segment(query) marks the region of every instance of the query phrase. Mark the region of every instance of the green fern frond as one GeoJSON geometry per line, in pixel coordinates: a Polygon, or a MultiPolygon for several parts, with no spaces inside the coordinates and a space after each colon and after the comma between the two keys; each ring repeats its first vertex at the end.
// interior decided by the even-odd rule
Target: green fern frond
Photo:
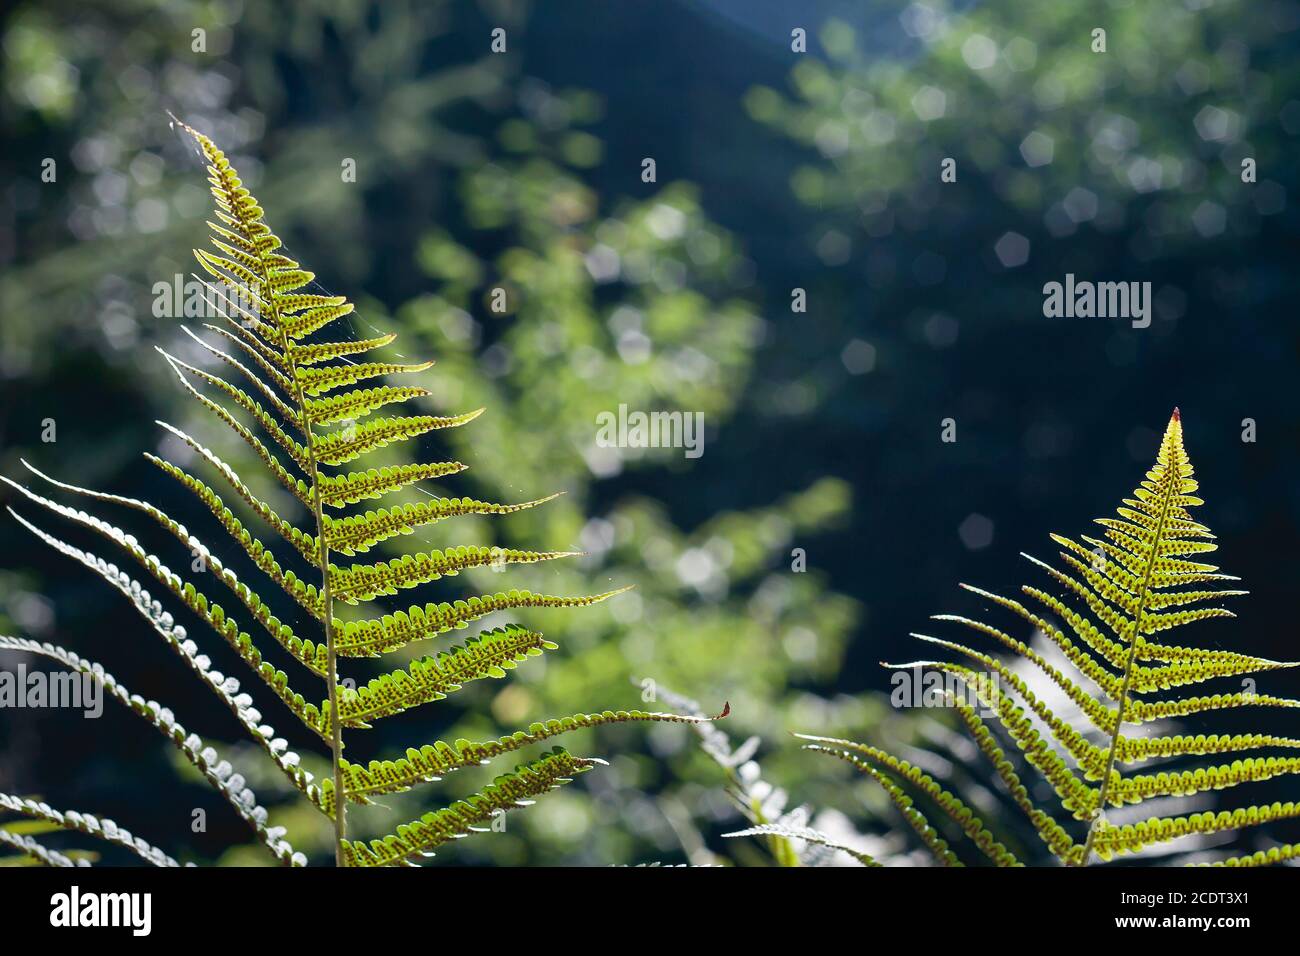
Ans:
{"type": "Polygon", "coordinates": [[[559,497],[557,493],[540,499],[516,504],[500,504],[468,498],[434,498],[428,502],[417,502],[339,519],[326,517],[326,539],[330,549],[348,555],[367,551],[375,545],[397,535],[408,534],[420,527],[457,516],[470,515],[505,515],[529,509],[559,497]]]}
{"type": "Polygon", "coordinates": [[[321,504],[331,507],[339,508],[365,500],[378,498],[421,481],[449,476],[465,470],[466,466],[462,463],[453,461],[389,466],[370,469],[364,472],[351,472],[347,475],[323,476],[320,484],[321,504]]]}
{"type": "MultiPolygon", "coordinates": [[[[1299,700],[1241,691],[1207,693],[1203,686],[1215,680],[1296,667],[1245,653],[1167,643],[1167,632],[1202,621],[1235,616],[1218,602],[1248,593],[1225,585],[1238,581],[1212,565],[1189,559],[1215,551],[1214,534],[1188,510],[1203,504],[1184,445],[1181,416],[1175,409],[1150,470],[1112,518],[1098,519],[1101,536],[1050,536],[1060,548],[1060,568],[1024,555],[1051,580],[1050,588],[1022,587],[1027,603],[962,584],[990,605],[1006,610],[1045,639],[1076,673],[1067,672],[1022,640],[978,620],[955,614],[937,615],[933,620],[961,626],[1015,656],[1010,661],[963,643],[920,635],[915,637],[963,656],[969,662],[921,661],[889,667],[934,669],[955,679],[971,696],[965,700],[950,687],[943,694],[996,772],[999,782],[1055,859],[1073,866],[1144,851],[1192,835],[1219,834],[1300,816],[1300,803],[1278,803],[1117,825],[1106,820],[1106,810],[1164,797],[1202,795],[1300,772],[1300,757],[1269,755],[1235,756],[1265,749],[1297,749],[1300,739],[1264,732],[1223,735],[1148,735],[1140,725],[1169,718],[1239,707],[1298,707],[1299,700]],[[1232,761],[1133,774],[1125,765],[1219,754],[1235,755],[1232,761]],[[1047,703],[1026,678],[1035,674],[1078,711],[1078,719],[1047,703]],[[1035,801],[1019,767],[1035,770],[1055,794],[1056,804],[1035,801]],[[1068,832],[1071,820],[1084,824],[1077,837],[1068,832]],[[1179,688],[1201,688],[1200,694],[1178,695],[1179,688]]],[[[960,798],[917,767],[881,749],[844,740],[810,737],[810,748],[841,758],[880,784],[934,856],[947,865],[961,862],[942,834],[953,828],[997,866],[1019,862],[960,798]],[[934,826],[911,801],[912,790],[951,820],[954,827],[934,826]]],[[[1293,850],[1277,848],[1226,861],[1227,865],[1262,865],[1292,859],[1293,850]]]]}
{"type": "MultiPolygon", "coordinates": [[[[347,807],[453,769],[454,758],[480,762],[570,730],[613,722],[685,719],[624,710],[533,725],[528,732],[481,744],[436,745],[363,770],[343,760],[343,731],[449,696],[471,681],[502,677],[519,662],[557,646],[535,631],[507,623],[352,689],[337,674],[340,658],[375,657],[460,628],[490,613],[530,607],[584,607],[620,592],[568,598],[513,590],[459,600],[422,603],[395,614],[362,612],[354,622],[336,617],[336,603],[356,605],[451,578],[468,569],[550,561],[577,553],[462,545],[344,566],[332,562],[331,553],[352,556],[436,522],[464,515],[508,515],[551,501],[554,495],[512,505],[449,495],[357,513],[326,513],[465,470],[456,460],[389,465],[333,472],[384,448],[471,423],[484,409],[451,415],[388,412],[389,407],[428,398],[432,392],[420,384],[390,385],[371,380],[422,373],[433,362],[388,362],[382,353],[396,338],[390,333],[359,340],[348,335],[353,307],[344,297],[313,292],[314,275],[289,256],[227,158],[207,137],[176,121],[203,153],[215,206],[210,250],[195,250],[205,299],[223,323],[205,326],[235,348],[226,351],[185,330],[223,371],[221,375],[158,349],[185,391],[250,449],[262,468],[304,507],[312,527],[303,527],[252,491],[245,479],[200,441],[175,426],[158,423],[197,455],[194,470],[150,454],[146,458],[197,500],[230,540],[231,554],[244,557],[304,611],[320,634],[300,635],[273,613],[263,586],[242,581],[211,546],[151,502],[81,487],[31,471],[60,491],[145,515],[193,558],[196,573],[211,573],[280,647],[325,685],[325,699],[315,704],[291,685],[290,676],[273,665],[227,611],[124,529],[4,478],[28,502],[107,539],[227,644],[291,713],[330,749],[331,779],[319,786],[268,724],[235,678],[215,672],[196,644],[139,582],[109,563],[12,514],[42,541],[80,562],[121,591],[170,646],[228,707],[294,786],[333,823],[335,859],[338,864],[406,861],[473,829],[485,815],[514,806],[567,781],[595,763],[559,750],[499,779],[481,794],[422,819],[370,846],[347,839],[347,807]],[[220,475],[222,494],[201,473],[209,469],[220,475]],[[271,530],[245,526],[246,511],[271,530]],[[293,549],[276,558],[279,539],[293,549]]],[[[181,731],[168,709],[117,693],[173,740],[189,760],[243,808],[263,843],[282,861],[301,862],[242,785],[194,736],[181,731]]],[[[78,666],[76,657],[56,650],[67,666],[78,666]]]]}
{"type": "Polygon", "coordinates": [[[493,612],[529,607],[566,608],[591,606],[630,589],[626,587],[596,595],[577,597],[563,597],[534,594],[524,589],[474,597],[452,603],[428,604],[422,608],[418,606],[376,619],[346,622],[336,621],[337,649],[342,656],[359,657],[372,657],[467,626],[471,622],[493,612]]]}
{"type": "Polygon", "coordinates": [[[422,704],[444,699],[471,681],[504,677],[506,669],[513,669],[519,662],[557,647],[539,633],[516,625],[509,625],[483,633],[460,646],[412,662],[408,668],[392,672],[373,679],[353,692],[343,694],[339,709],[340,719],[346,728],[367,728],[369,721],[400,713],[422,704]]]}

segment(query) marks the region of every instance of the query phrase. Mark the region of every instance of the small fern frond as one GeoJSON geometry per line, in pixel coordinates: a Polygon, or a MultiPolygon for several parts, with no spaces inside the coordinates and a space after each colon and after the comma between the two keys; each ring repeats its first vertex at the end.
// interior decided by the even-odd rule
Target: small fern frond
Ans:
{"type": "Polygon", "coordinates": [[[575,757],[558,746],[550,753],[497,778],[481,792],[444,809],[429,813],[397,829],[395,833],[369,842],[353,841],[344,848],[350,866],[382,866],[407,863],[414,859],[431,856],[438,847],[490,825],[497,816],[515,808],[529,805],[539,796],[570,782],[578,775],[591,769],[599,761],[575,757]]]}
{"type": "Polygon", "coordinates": [[[367,551],[373,546],[397,535],[409,534],[420,527],[457,516],[470,515],[505,515],[529,509],[559,497],[558,493],[540,499],[516,504],[500,504],[468,498],[434,498],[428,502],[417,502],[339,519],[326,517],[326,539],[330,549],[348,555],[367,551]]]}
{"type": "MultiPolygon", "coordinates": [[[[1054,858],[1071,865],[1145,851],[1187,836],[1218,834],[1300,816],[1300,804],[1279,803],[1181,816],[1153,817],[1141,823],[1118,825],[1106,821],[1106,810],[1160,798],[1201,795],[1300,772],[1300,756],[1234,756],[1264,749],[1295,750],[1300,739],[1272,733],[1151,736],[1140,725],[1175,717],[1243,707],[1298,707],[1299,700],[1241,691],[1176,695],[1178,688],[1200,688],[1214,680],[1295,667],[1297,662],[1280,662],[1244,653],[1167,643],[1166,632],[1196,623],[1235,616],[1217,602],[1248,593],[1226,585],[1239,580],[1193,558],[1215,551],[1215,535],[1188,510],[1203,504],[1184,445],[1181,416],[1175,409],[1152,467],[1112,518],[1098,519],[1101,536],[1050,536],[1060,548],[1060,568],[1024,555],[1052,581],[1050,588],[1022,587],[1029,604],[966,585],[962,587],[1035,629],[1095,691],[1026,643],[999,629],[963,615],[939,614],[934,620],[964,627],[1015,656],[1014,663],[962,643],[920,635],[915,637],[965,657],[969,665],[935,660],[888,666],[930,668],[955,679],[969,697],[949,689],[943,694],[1054,858]],[[1037,805],[999,737],[1007,739],[1024,763],[1038,772],[1056,794],[1057,807],[1037,805]],[[1151,773],[1128,773],[1124,765],[1219,754],[1234,754],[1232,762],[1170,768],[1151,773]],[[1029,676],[1045,681],[1087,721],[1079,728],[1033,689],[1029,676]],[[1085,823],[1084,833],[1076,841],[1056,815],[1085,823]]],[[[923,771],[877,747],[813,737],[811,748],[845,759],[878,782],[936,857],[947,864],[958,861],[954,852],[912,803],[906,788],[917,791],[952,820],[958,830],[998,866],[1018,863],[963,802],[923,771]]],[[[1233,859],[1269,863],[1291,858],[1285,850],[1233,859]]]]}
{"type": "Polygon", "coordinates": [[[52,644],[0,635],[0,649],[36,654],[55,660],[72,670],[90,677],[110,695],[160,731],[203,776],[244,821],[252,827],[259,840],[282,863],[295,866],[306,865],[305,855],[295,852],[282,829],[268,827],[268,811],[258,803],[255,793],[247,786],[245,778],[197,735],[189,732],[177,721],[170,709],[131,693],[99,664],[84,660],[74,653],[52,644]]]}
{"type": "Polygon", "coordinates": [[[352,657],[372,657],[467,626],[471,622],[494,612],[528,607],[537,608],[573,608],[593,605],[630,589],[626,587],[596,595],[575,597],[564,597],[534,594],[524,589],[474,597],[452,603],[426,604],[423,608],[416,606],[376,619],[335,623],[338,636],[336,645],[340,655],[352,657]]]}
{"type": "Polygon", "coordinates": [[[376,499],[420,481],[448,476],[465,470],[466,466],[462,463],[452,461],[390,466],[342,475],[322,477],[320,488],[322,505],[337,508],[369,499],[376,499]]]}
{"type": "MultiPolygon", "coordinates": [[[[723,714],[713,717],[637,711],[607,711],[597,714],[579,714],[532,724],[526,731],[522,730],[492,741],[477,742],[461,739],[452,744],[442,741],[416,749],[408,749],[403,757],[386,760],[375,760],[364,766],[343,762],[345,792],[349,801],[364,804],[381,795],[405,792],[418,784],[437,781],[453,771],[487,763],[494,758],[561,735],[593,727],[633,722],[707,723],[726,715],[726,709],[723,714]]],[[[322,787],[326,806],[333,801],[332,782],[325,781],[322,787]]]]}
{"type": "MultiPolygon", "coordinates": [[[[237,718],[251,737],[269,756],[295,787],[319,807],[320,794],[311,774],[301,768],[299,758],[263,719],[249,695],[241,691],[239,681],[212,668],[210,659],[201,653],[184,628],[175,624],[173,616],[136,580],[110,563],[49,534],[33,525],[10,509],[10,514],[21,524],[51,547],[81,563],[119,590],[191,670],[195,672],[237,718]]],[[[216,608],[215,613],[211,611],[203,618],[230,642],[264,679],[276,683],[284,680],[283,673],[261,663],[260,657],[242,632],[216,608]]]]}
{"type": "Polygon", "coordinates": [[[0,791],[0,810],[22,814],[31,818],[52,823],[66,830],[78,832],[127,849],[151,865],[162,867],[178,867],[178,862],[147,841],[118,826],[111,820],[71,811],[58,811],[44,803],[17,797],[0,791]]]}
{"type": "Polygon", "coordinates": [[[810,827],[796,827],[777,824],[762,824],[722,835],[727,838],[735,838],[761,836],[766,837],[777,837],[787,840],[797,840],[843,852],[867,867],[881,867],[882,865],[868,854],[835,841],[826,835],[810,827]]]}
{"type": "Polygon", "coordinates": [[[514,625],[507,625],[481,634],[463,645],[412,662],[407,669],[398,670],[373,679],[355,691],[342,694],[339,712],[344,727],[369,728],[369,721],[397,714],[426,703],[444,699],[472,681],[488,678],[501,678],[519,662],[558,646],[542,638],[542,634],[514,625]]]}
{"type": "MultiPolygon", "coordinates": [[[[36,863],[55,868],[68,868],[76,866],[91,866],[85,859],[75,861],[68,856],[45,847],[34,839],[21,833],[12,832],[0,826],[0,844],[17,851],[36,863]]],[[[6,863],[13,858],[5,858],[6,863]]]]}

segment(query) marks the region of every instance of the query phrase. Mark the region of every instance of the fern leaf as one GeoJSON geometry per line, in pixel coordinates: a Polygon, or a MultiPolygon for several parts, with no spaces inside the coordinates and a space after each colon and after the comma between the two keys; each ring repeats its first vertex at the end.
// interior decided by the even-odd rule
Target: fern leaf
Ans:
{"type": "Polygon", "coordinates": [[[418,502],[340,519],[326,518],[326,539],[331,550],[347,555],[367,551],[375,545],[396,535],[412,533],[416,528],[455,516],[474,514],[481,515],[504,515],[532,508],[558,497],[557,493],[541,499],[510,505],[480,501],[469,498],[435,498],[429,502],[418,502]]]}
{"type": "Polygon", "coordinates": [[[346,570],[336,569],[331,570],[331,586],[335,599],[350,604],[368,601],[380,595],[394,595],[400,590],[428,583],[473,567],[503,566],[508,564],[533,563],[575,556],[579,552],[538,552],[492,547],[463,546],[442,551],[423,552],[369,565],[353,565],[346,570]]]}
{"type": "Polygon", "coordinates": [[[315,396],[371,378],[399,374],[409,374],[426,370],[434,365],[432,361],[414,364],[405,364],[373,362],[330,366],[305,367],[297,369],[298,381],[306,395],[315,396]]]}
{"type": "MultiPolygon", "coordinates": [[[[719,718],[637,711],[605,711],[598,714],[579,714],[532,724],[526,731],[521,730],[493,741],[477,742],[461,739],[452,744],[442,741],[416,749],[409,748],[403,756],[395,759],[375,760],[364,766],[344,762],[344,787],[348,800],[358,803],[369,803],[376,796],[404,792],[421,783],[437,781],[455,770],[487,763],[494,758],[567,733],[599,726],[631,722],[706,723],[719,718]]],[[[326,805],[331,805],[333,798],[332,781],[324,781],[322,788],[326,805]]]]}
{"type": "Polygon", "coordinates": [[[318,331],[335,320],[352,313],[355,308],[342,297],[310,295],[291,297],[281,304],[282,320],[282,327],[288,338],[296,340],[304,338],[318,331]]]}
{"type": "Polygon", "coordinates": [[[1268,866],[1293,860],[1300,859],[1300,844],[1290,844],[1260,851],[1247,855],[1228,858],[1220,861],[1198,864],[1203,866],[1252,868],[1268,866]]]}
{"type": "Polygon", "coordinates": [[[448,476],[465,470],[466,466],[459,462],[433,462],[427,463],[390,466],[372,469],[360,473],[354,472],[344,476],[320,476],[320,491],[322,504],[336,508],[368,499],[375,499],[419,481],[448,476]]]}
{"type": "Polygon", "coordinates": [[[367,352],[388,345],[396,339],[395,333],[389,333],[378,337],[364,340],[348,341],[322,342],[303,345],[291,342],[288,357],[290,362],[298,366],[307,366],[351,355],[367,352]]]}
{"type": "Polygon", "coordinates": [[[307,402],[307,417],[312,424],[325,425],[344,420],[359,420],[374,411],[387,405],[429,395],[429,390],[416,386],[379,386],[374,388],[353,390],[319,399],[312,399],[307,402]]]}
{"type": "Polygon", "coordinates": [[[531,803],[537,797],[569,782],[579,774],[591,769],[596,761],[574,757],[560,747],[541,758],[520,766],[514,772],[502,775],[480,793],[444,809],[430,813],[397,829],[395,833],[369,843],[354,841],[346,845],[344,856],[349,866],[380,866],[406,863],[413,859],[430,856],[437,848],[453,840],[461,838],[491,822],[497,814],[531,803]]]}
{"type": "Polygon", "coordinates": [[[562,597],[534,594],[526,590],[484,595],[450,603],[427,604],[422,608],[418,606],[377,619],[348,622],[336,621],[338,636],[336,647],[341,655],[353,657],[371,657],[456,629],[493,612],[528,607],[564,608],[590,606],[630,589],[623,588],[601,594],[581,597],[562,597]]]}
{"type": "Polygon", "coordinates": [[[369,727],[368,721],[396,714],[425,703],[443,699],[460,689],[465,683],[490,677],[501,678],[519,662],[557,647],[538,633],[513,624],[481,633],[463,645],[414,661],[407,669],[395,671],[369,681],[367,685],[342,695],[339,711],[343,726],[357,728],[369,727]]]}
{"type": "Polygon", "coordinates": [[[30,837],[0,827],[0,843],[23,854],[32,861],[51,867],[61,868],[79,866],[90,866],[89,862],[84,860],[74,861],[64,854],[45,847],[30,837]]]}
{"type": "Polygon", "coordinates": [[[1094,829],[1093,849],[1101,859],[1107,860],[1126,853],[1134,853],[1151,846],[1194,834],[1211,834],[1240,829],[1279,820],[1292,819],[1300,815],[1300,803],[1286,802],[1262,806],[1253,806],[1230,811],[1208,812],[1179,817],[1152,818],[1136,824],[1117,826],[1102,823],[1094,829]]]}
{"type": "Polygon", "coordinates": [[[192,766],[196,768],[244,821],[252,827],[260,842],[282,863],[295,866],[306,865],[305,855],[294,851],[281,828],[268,827],[268,811],[258,804],[255,793],[246,786],[246,779],[197,735],[188,732],[175,718],[170,709],[131,693],[99,664],[88,661],[65,649],[51,644],[0,635],[0,648],[41,655],[55,660],[72,670],[88,676],[133,713],[141,717],[161,732],[192,766]]]}
{"type": "Polygon", "coordinates": [[[823,846],[845,853],[863,865],[869,867],[878,867],[882,865],[869,855],[833,840],[826,835],[810,827],[794,827],[776,824],[761,824],[743,830],[722,834],[728,838],[734,838],[756,836],[774,836],[791,840],[798,840],[823,846]]]}
{"type": "Polygon", "coordinates": [[[46,804],[0,792],[0,809],[21,814],[58,825],[64,829],[82,833],[128,849],[146,862],[158,867],[178,867],[177,861],[140,837],[134,835],[128,830],[119,827],[111,820],[71,811],[63,812],[53,809],[46,804]]]}
{"type": "MultiPolygon", "coordinates": [[[[932,660],[893,666],[929,668],[954,677],[988,710],[987,718],[949,688],[945,695],[1010,794],[1055,858],[1072,865],[1110,859],[1188,835],[1221,833],[1300,815],[1297,805],[1289,803],[1150,820],[1120,827],[1106,821],[1105,810],[1164,797],[1206,794],[1300,772],[1300,757],[1247,754],[1265,748],[1296,749],[1300,739],[1269,733],[1147,736],[1123,733],[1128,726],[1230,708],[1300,706],[1300,700],[1236,690],[1168,696],[1175,688],[1202,687],[1213,680],[1297,666],[1234,651],[1198,648],[1165,641],[1167,631],[1234,614],[1217,603],[1248,593],[1225,585],[1238,579],[1194,558],[1217,549],[1213,532],[1188,511],[1203,504],[1184,445],[1181,416],[1175,409],[1152,467],[1112,518],[1097,519],[1103,536],[1051,536],[1060,549],[1060,568],[1024,555],[1051,582],[1048,587],[1024,586],[1021,592],[1043,610],[965,584],[963,588],[1030,625],[1058,650],[1071,669],[1056,665],[1028,644],[995,627],[961,614],[937,615],[934,620],[964,627],[1009,651],[1019,667],[972,646],[917,634],[913,636],[966,657],[971,665],[932,660]],[[1039,698],[1024,675],[1035,672],[1053,685],[1104,738],[1102,746],[1039,698]],[[1057,805],[1039,805],[998,740],[1003,735],[1055,793],[1057,805]],[[1138,773],[1125,772],[1124,764],[1231,753],[1233,762],[1138,773]],[[1077,841],[1055,817],[1060,811],[1087,826],[1077,841]],[[1080,685],[1075,672],[1095,685],[1100,695],[1080,685]]],[[[908,801],[903,785],[922,792],[958,823],[967,838],[995,862],[1007,862],[1002,846],[956,797],[914,766],[879,749],[841,740],[813,738],[815,748],[847,760],[879,781],[940,862],[953,863],[952,851],[908,801]]],[[[1290,859],[1286,851],[1234,858],[1245,865],[1290,859]]]]}
{"type": "Polygon", "coordinates": [[[469,413],[451,417],[429,416],[386,417],[366,421],[327,435],[318,436],[314,451],[319,462],[333,466],[346,464],[370,452],[395,442],[408,440],[431,431],[464,425],[481,414],[482,409],[469,413]]]}
{"type": "MultiPolygon", "coordinates": [[[[505,809],[564,782],[594,763],[558,751],[505,776],[471,800],[429,815],[390,838],[367,845],[346,839],[347,802],[367,803],[370,783],[349,794],[344,769],[361,782],[372,779],[342,759],[342,731],[447,696],[472,680],[502,676],[519,662],[556,646],[532,631],[510,624],[373,680],[354,692],[337,677],[339,657],[375,656],[459,627],[497,609],[587,606],[611,595],[565,598],[515,591],[420,607],[372,620],[345,623],[333,615],[336,601],[354,604],[439,580],[470,568],[552,560],[572,553],[463,546],[343,568],[331,563],[331,550],[351,556],[430,523],[463,514],[510,514],[550,499],[508,505],[451,496],[337,517],[324,513],[464,470],[460,462],[405,464],[327,475],[322,468],[343,466],[391,444],[468,423],[483,410],[453,416],[374,414],[387,406],[430,395],[423,386],[359,385],[373,378],[424,371],[433,364],[349,360],[392,344],[392,334],[362,340],[310,338],[354,310],[345,298],[311,291],[314,274],[287,255],[259,205],[222,152],[205,136],[177,121],[202,150],[216,207],[209,250],[195,250],[206,299],[226,325],[206,325],[238,349],[229,353],[184,330],[214,358],[239,374],[225,378],[158,349],[188,393],[247,445],[266,470],[309,512],[315,534],[284,518],[213,452],[183,431],[159,422],[215,470],[244,505],[310,564],[320,584],[307,583],[230,509],[220,494],[195,474],[154,454],[147,459],[194,496],[254,565],[323,627],[323,641],[303,639],[272,613],[266,601],[183,525],[149,502],[52,481],[58,489],[142,513],[188,550],[286,651],[327,684],[327,700],[309,704],[227,613],[122,528],[10,482],[28,500],[110,541],[219,636],[294,715],[329,746],[333,778],[323,791],[258,712],[237,679],[219,673],[140,581],[9,511],[46,544],[78,561],[115,586],[222,702],[309,802],[333,821],[336,862],[400,862],[473,829],[481,815],[505,809]],[[288,463],[267,446],[278,444],[288,463]]],[[[132,697],[99,668],[97,677],[169,738],[253,823],[260,838],[283,861],[300,862],[231,768],[179,727],[167,708],[132,697]]],[[[632,720],[675,720],[676,716],[621,711],[551,722],[490,744],[465,744],[456,753],[482,760],[581,726],[632,720]]],[[[381,792],[396,792],[431,772],[426,751],[410,751],[395,767],[381,792]]],[[[66,862],[73,857],[45,854],[33,844],[26,856],[66,862]]],[[[83,664],[73,654],[46,647],[69,667],[83,664]]]]}

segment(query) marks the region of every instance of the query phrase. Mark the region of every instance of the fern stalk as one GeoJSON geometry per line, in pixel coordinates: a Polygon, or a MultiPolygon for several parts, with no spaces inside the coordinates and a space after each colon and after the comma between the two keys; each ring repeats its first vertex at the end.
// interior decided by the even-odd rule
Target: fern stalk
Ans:
{"type": "MultiPolygon", "coordinates": [[[[339,714],[337,660],[333,622],[332,597],[329,570],[329,552],[320,493],[320,480],[313,431],[300,378],[295,376],[293,381],[295,398],[306,441],[308,472],[313,493],[312,510],[316,525],[322,589],[322,597],[327,654],[326,676],[331,720],[331,736],[330,743],[333,781],[336,793],[343,793],[342,754],[342,725],[339,714]]],[[[334,809],[335,865],[344,866],[344,849],[346,837],[346,800],[338,800],[334,809]]],[[[290,346],[287,334],[280,330],[281,347],[286,355],[290,346]]],[[[277,329],[281,325],[276,309],[277,329]]]]}
{"type": "MultiPolygon", "coordinates": [[[[1093,846],[1099,829],[1098,824],[1103,816],[1123,725],[1126,707],[1132,687],[1133,671],[1140,634],[1141,621],[1149,598],[1153,571],[1160,556],[1158,547],[1152,547],[1146,561],[1129,638],[1122,685],[1118,699],[1115,725],[1109,740],[1104,768],[1096,804],[1083,847],[1073,865],[1087,866],[1090,860],[1093,846]]],[[[1172,459],[1162,493],[1160,511],[1154,536],[1156,542],[1162,542],[1171,503],[1178,493],[1181,474],[1181,463],[1178,459],[1182,448],[1181,435],[1176,442],[1171,440],[1175,426],[1181,433],[1181,416],[1179,408],[1174,407],[1169,431],[1164,438],[1165,447],[1172,459]]]]}

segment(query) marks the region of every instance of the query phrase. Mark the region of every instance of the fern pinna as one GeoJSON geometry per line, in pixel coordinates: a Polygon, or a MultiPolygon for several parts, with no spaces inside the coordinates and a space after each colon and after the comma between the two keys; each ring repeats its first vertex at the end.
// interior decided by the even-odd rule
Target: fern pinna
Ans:
{"type": "MultiPolygon", "coordinates": [[[[210,222],[214,251],[195,250],[210,304],[226,325],[208,327],[241,357],[194,336],[201,346],[242,379],[241,385],[162,353],[186,391],[240,438],[308,515],[309,528],[300,528],[254,494],[239,474],[196,438],[165,423],[255,519],[283,540],[305,567],[297,571],[282,563],[203,478],[154,454],[147,458],[201,503],[245,555],[296,603],[318,633],[298,634],[193,533],[150,502],[85,489],[28,469],[58,490],[144,514],[179,542],[275,643],[326,688],[323,701],[299,692],[227,610],[115,525],[6,479],[25,499],[106,538],[141,566],[159,597],[116,565],[65,541],[9,510],[44,542],[91,568],[126,595],[165,640],[229,708],[294,787],[335,825],[335,861],[341,865],[408,864],[574,778],[597,762],[557,747],[497,778],[483,791],[368,842],[347,838],[347,804],[361,805],[581,728],[627,721],[691,722],[699,718],[635,711],[576,714],[487,741],[435,742],[383,760],[354,764],[343,757],[343,730],[369,728],[376,721],[449,696],[473,680],[502,677],[519,663],[556,647],[538,632],[515,624],[501,626],[351,689],[338,676],[339,658],[373,658],[461,628],[495,611],[588,606],[619,592],[567,598],[517,590],[409,607],[405,612],[339,619],[336,604],[359,605],[477,567],[549,561],[572,553],[464,546],[366,563],[334,564],[331,555],[353,556],[420,527],[459,515],[505,515],[550,499],[512,505],[443,496],[345,515],[344,508],[461,471],[465,465],[447,461],[341,470],[383,446],[466,424],[483,410],[453,416],[384,414],[379,410],[430,394],[418,385],[362,384],[422,372],[433,363],[399,364],[368,356],[392,342],[393,334],[358,341],[321,335],[354,308],[344,298],[307,292],[314,277],[288,256],[224,153],[202,134],[182,124],[206,159],[218,222],[210,222]],[[178,601],[214,631],[332,755],[332,775],[318,783],[261,714],[237,678],[219,673],[158,598],[178,601]]],[[[91,677],[169,737],[251,826],[266,847],[284,864],[305,864],[229,762],[178,723],[169,708],[130,694],[102,668],[62,648],[17,638],[0,638],[0,647],[44,655],[91,677]]],[[[108,822],[11,795],[0,795],[0,808],[127,846],[150,863],[175,864],[165,853],[108,822]]],[[[0,826],[0,842],[44,863],[70,863],[74,858],[0,826]]]]}
{"type": "MultiPolygon", "coordinates": [[[[1050,577],[1051,587],[1024,586],[1025,602],[962,585],[1041,634],[1063,666],[1073,666],[1100,695],[1056,665],[1048,655],[995,626],[946,613],[933,619],[961,626],[1020,657],[1012,663],[968,644],[918,634],[913,636],[966,658],[967,663],[930,660],[888,667],[929,668],[950,676],[967,692],[942,692],[1001,781],[1012,814],[1023,814],[1052,859],[1074,866],[1140,853],[1189,835],[1213,835],[1300,816],[1300,801],[1249,806],[1239,809],[1149,818],[1121,825],[1107,821],[1106,812],[1160,798],[1194,796],[1300,771],[1300,757],[1250,756],[1183,769],[1179,759],[1300,747],[1300,739],[1265,733],[1214,735],[1149,735],[1153,723],[1232,707],[1300,707],[1300,701],[1244,691],[1214,690],[1201,686],[1216,680],[1294,666],[1241,653],[1172,643],[1167,632],[1196,622],[1235,615],[1205,603],[1247,593],[1223,587],[1236,579],[1195,558],[1216,549],[1211,531],[1187,510],[1202,504],[1184,446],[1180,414],[1175,408],[1151,470],[1113,518],[1098,519],[1102,536],[1051,537],[1061,548],[1062,568],[1028,558],[1050,577]],[[1035,673],[1049,681],[1062,704],[1051,708],[1022,675],[1035,673]],[[1064,814],[1035,799],[1036,781],[1021,779],[1028,767],[1040,775],[1064,814]],[[1140,773],[1141,765],[1174,761],[1171,769],[1140,773]],[[1066,707],[1077,709],[1077,721],[1061,716],[1066,707]],[[1006,742],[1020,756],[1017,762],[1003,749],[1006,742]]],[[[996,866],[1023,863],[969,804],[919,766],[877,747],[840,739],[801,735],[810,749],[838,757],[877,782],[939,863],[961,866],[965,859],[942,835],[945,830],[996,866]],[[933,824],[920,807],[942,814],[933,824]]],[[[1300,843],[1215,861],[1220,865],[1259,866],[1300,858],[1300,843]]]]}

